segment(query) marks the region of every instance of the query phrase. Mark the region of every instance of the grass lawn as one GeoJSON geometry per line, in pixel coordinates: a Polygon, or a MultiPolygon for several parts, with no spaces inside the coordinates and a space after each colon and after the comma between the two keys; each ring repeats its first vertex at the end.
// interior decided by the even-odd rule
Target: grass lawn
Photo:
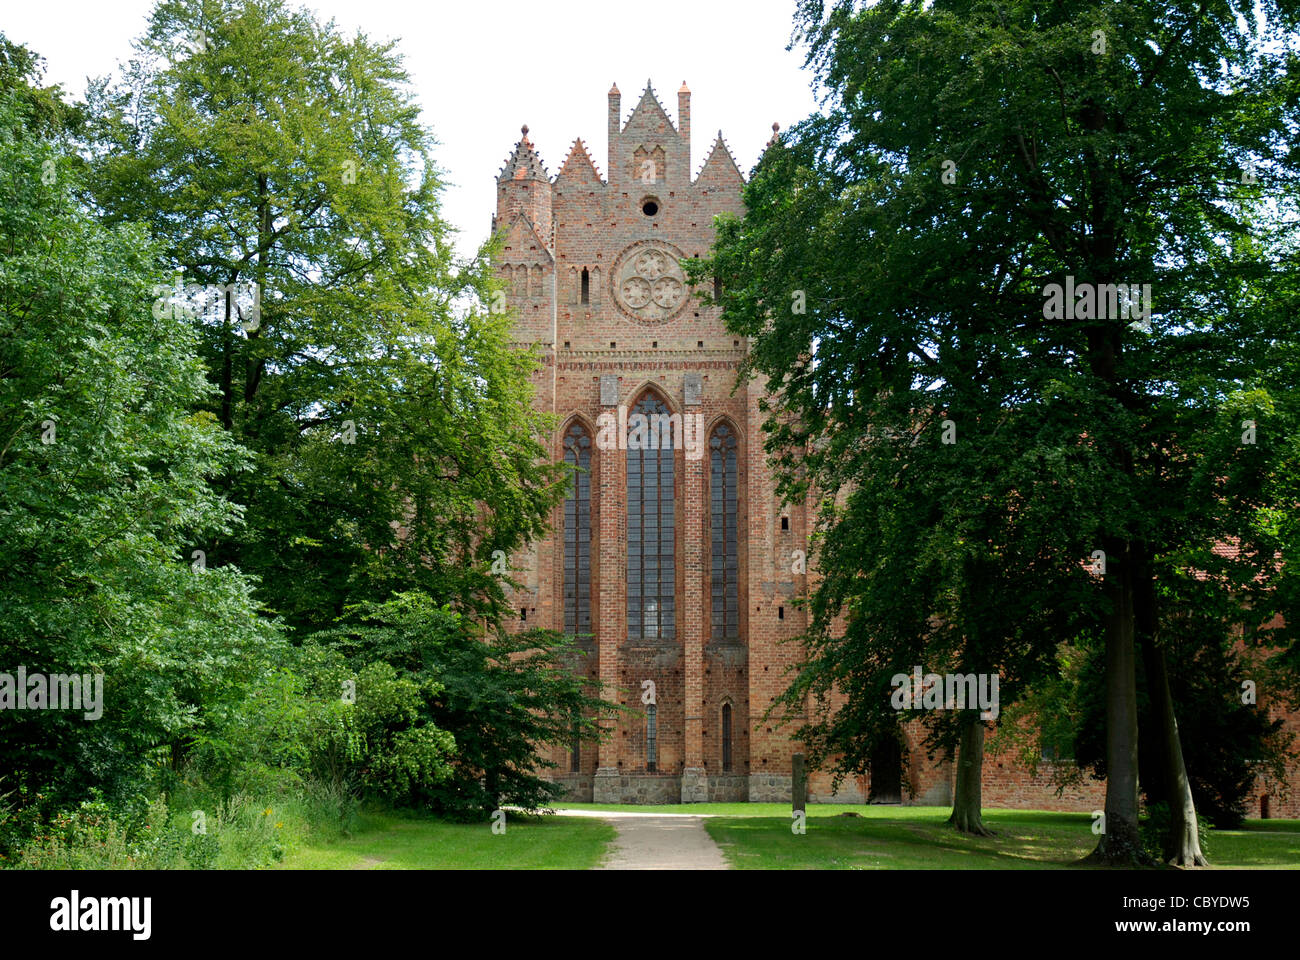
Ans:
{"type": "MultiPolygon", "coordinates": [[[[746,803],[639,806],[574,804],[565,807],[598,810],[715,814],[704,825],[734,868],[744,869],[1064,869],[1090,852],[1096,845],[1089,814],[1009,810],[985,810],[985,823],[998,833],[994,838],[967,838],[944,826],[951,809],[943,807],[831,804],[808,805],[806,835],[792,834],[789,804],[746,803]]],[[[1207,839],[1208,855],[1214,868],[1300,868],[1300,820],[1249,821],[1241,830],[1212,831],[1207,839]]]]}
{"type": "MultiPolygon", "coordinates": [[[[949,808],[825,804],[808,806],[806,834],[793,835],[788,804],[751,803],[630,806],[573,803],[565,808],[635,812],[712,814],[704,825],[732,866],[739,869],[1060,869],[1069,867],[1095,847],[1089,814],[987,809],[984,820],[998,835],[989,839],[964,837],[944,825],[949,808]]],[[[370,811],[350,839],[310,844],[291,850],[280,869],[588,869],[598,864],[615,835],[614,826],[595,818],[509,815],[505,835],[492,834],[490,823],[458,824],[370,811]]],[[[1215,869],[1283,868],[1300,869],[1300,820],[1249,821],[1241,830],[1211,832],[1207,851],[1215,869]]]]}
{"type": "MultiPolygon", "coordinates": [[[[1062,869],[1070,866],[1094,849],[1097,839],[1091,832],[1092,819],[1088,814],[997,810],[984,812],[985,823],[998,835],[987,839],[962,836],[946,826],[947,808],[877,808],[875,814],[855,817],[814,815],[810,808],[806,835],[792,834],[789,817],[727,817],[707,820],[704,825],[735,869],[1062,869]]],[[[1262,829],[1252,822],[1239,831],[1213,831],[1207,839],[1209,861],[1217,868],[1300,868],[1300,821],[1273,822],[1262,829]]]]}
{"type": "Polygon", "coordinates": [[[328,843],[310,844],[290,851],[279,869],[590,869],[600,860],[616,831],[601,820],[578,818],[508,816],[505,834],[493,834],[490,822],[462,824],[373,813],[364,815],[353,837],[328,843]]]}

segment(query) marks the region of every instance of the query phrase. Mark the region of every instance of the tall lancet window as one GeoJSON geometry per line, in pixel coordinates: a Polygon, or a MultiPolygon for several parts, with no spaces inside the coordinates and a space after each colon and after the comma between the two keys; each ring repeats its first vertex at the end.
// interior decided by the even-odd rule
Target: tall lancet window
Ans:
{"type": "Polygon", "coordinates": [[[629,640],[673,639],[675,635],[674,478],[674,434],[666,405],[655,394],[645,394],[629,414],[627,428],[627,505],[628,509],[627,552],[628,574],[627,617],[629,640]]]}
{"type": "Polygon", "coordinates": [[[590,494],[591,438],[587,428],[576,422],[566,432],[564,439],[564,461],[576,468],[564,504],[564,613],[565,633],[571,635],[589,635],[591,631],[591,525],[590,494]]]}
{"type": "Polygon", "coordinates": [[[738,485],[738,444],[734,431],[725,424],[720,424],[713,432],[710,439],[711,470],[710,475],[712,640],[739,639],[738,485]]]}

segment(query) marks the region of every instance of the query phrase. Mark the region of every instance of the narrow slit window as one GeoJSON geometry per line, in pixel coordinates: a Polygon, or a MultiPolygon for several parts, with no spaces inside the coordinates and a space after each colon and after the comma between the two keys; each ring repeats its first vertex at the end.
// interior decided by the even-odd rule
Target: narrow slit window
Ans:
{"type": "Polygon", "coordinates": [[[585,304],[590,304],[590,274],[587,268],[582,269],[580,283],[580,303],[585,304]]]}
{"type": "Polygon", "coordinates": [[[657,707],[654,703],[647,706],[646,751],[646,772],[656,772],[657,756],[657,707]]]}
{"type": "Polygon", "coordinates": [[[732,724],[732,707],[730,703],[724,703],[722,707],[721,718],[722,770],[730,773],[732,769],[732,736],[731,732],[732,724]]]}

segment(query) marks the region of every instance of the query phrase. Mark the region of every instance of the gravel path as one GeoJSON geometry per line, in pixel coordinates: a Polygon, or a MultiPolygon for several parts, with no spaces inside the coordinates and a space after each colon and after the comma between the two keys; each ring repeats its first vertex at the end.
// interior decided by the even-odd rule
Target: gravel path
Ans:
{"type": "Polygon", "coordinates": [[[557,815],[595,817],[607,820],[617,829],[618,835],[610,852],[598,869],[685,870],[713,870],[730,869],[720,849],[705,830],[703,822],[707,815],[685,814],[625,813],[605,811],[557,809],[557,815]]]}

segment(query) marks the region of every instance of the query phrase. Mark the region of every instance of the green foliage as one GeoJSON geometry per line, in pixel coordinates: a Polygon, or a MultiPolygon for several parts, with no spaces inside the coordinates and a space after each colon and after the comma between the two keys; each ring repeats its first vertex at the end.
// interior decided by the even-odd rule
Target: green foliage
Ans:
{"type": "Polygon", "coordinates": [[[87,710],[13,711],[0,726],[0,765],[27,804],[39,793],[53,806],[77,801],[99,787],[112,802],[135,803],[148,778],[148,765],[235,709],[264,649],[278,642],[275,626],[259,617],[249,581],[234,569],[192,569],[186,546],[228,533],[238,519],[238,508],[212,491],[212,482],[242,467],[242,455],[210,418],[191,412],[208,396],[193,332],[185,323],[153,316],[147,294],[157,275],[151,243],[139,228],[99,226],[76,201],[77,177],[65,154],[39,135],[15,90],[0,93],[0,474],[0,643],[6,672],[24,665],[30,673],[103,675],[102,716],[87,720],[87,710]]]}
{"type": "MultiPolygon", "coordinates": [[[[1166,840],[1171,827],[1169,811],[1165,803],[1154,803],[1144,806],[1144,815],[1139,822],[1140,835],[1144,849],[1156,862],[1163,862],[1166,840]]],[[[1213,842],[1211,818],[1201,815],[1199,803],[1197,813],[1199,845],[1207,859],[1211,859],[1213,842]]]]}
{"type": "MultiPolygon", "coordinates": [[[[1136,615],[1123,599],[1190,569],[1209,570],[1220,597],[1249,605],[1263,624],[1278,612],[1297,623],[1294,504],[1296,339],[1295,243],[1280,239],[1295,214],[1296,153],[1287,145],[1296,99],[1294,52],[1282,40],[1299,23],[1293,4],[1265,2],[1265,20],[1194,2],[985,3],[981,0],[805,0],[797,8],[797,36],[826,95],[822,111],[790,129],[765,151],[745,189],[746,216],[720,219],[713,257],[685,263],[697,284],[723,277],[722,307],[729,330],[752,338],[746,372],[764,377],[772,396],[764,429],[782,493],[794,501],[813,493],[820,505],[807,653],[781,703],[793,717],[811,696],[815,712],[797,733],[817,759],[839,756],[840,772],[859,770],[892,721],[886,706],[890,674],[911,669],[999,670],[1007,703],[1051,674],[1060,642],[1131,638],[1136,615]],[[1046,287],[1069,276],[1077,284],[1150,284],[1149,316],[1048,314],[1046,287]],[[1108,573],[1094,578],[1085,565],[1103,550],[1108,573]],[[1216,542],[1242,545],[1234,556],[1210,554],[1216,542]],[[1243,442],[1243,419],[1257,422],[1255,442],[1243,442]],[[1093,53],[1097,28],[1106,33],[1107,54],[1093,53]],[[848,696],[837,711],[831,690],[848,696]]],[[[1122,704],[1131,693],[1131,677],[1117,677],[1111,691],[1122,704]]],[[[1154,616],[1179,599],[1161,593],[1154,616]]]]}
{"type": "Polygon", "coordinates": [[[486,258],[457,266],[440,208],[430,133],[422,126],[394,45],[348,36],[281,1],[167,0],[158,4],[140,46],[146,54],[117,86],[93,90],[94,191],[109,220],[145,223],[184,284],[235,286],[243,292],[207,305],[193,320],[217,395],[205,406],[254,456],[254,470],[239,477],[230,494],[246,507],[246,526],[214,546],[214,556],[259,576],[268,607],[304,633],[329,626],[351,603],[385,600],[395,590],[415,589],[495,620],[505,596],[490,563],[540,534],[563,491],[561,472],[537,440],[551,423],[532,409],[530,378],[537,358],[510,347],[511,316],[485,309],[494,283],[486,258]],[[260,289],[260,311],[254,315],[251,288],[260,289]]]}
{"type": "Polygon", "coordinates": [[[79,129],[85,118],[82,106],[67,103],[59,86],[43,87],[44,59],[25,46],[12,42],[0,30],[0,93],[14,92],[19,100],[20,110],[33,130],[44,136],[71,133],[79,129]]]}
{"type": "Polygon", "coordinates": [[[250,796],[303,807],[324,825],[348,822],[358,797],[466,814],[512,801],[536,807],[551,791],[535,774],[539,744],[593,731],[596,705],[560,662],[570,655],[552,638],[482,640],[478,624],[493,632],[506,594],[491,565],[542,533],[563,491],[563,474],[539,440],[553,424],[531,406],[535,355],[511,347],[511,316],[483,308],[495,286],[487,256],[458,265],[440,211],[432,148],[393,45],[348,36],[279,0],[161,0],[121,84],[95,83],[84,106],[65,106],[58,89],[40,87],[40,58],[0,36],[0,606],[4,669],[105,675],[103,717],[52,711],[13,714],[0,729],[0,762],[9,792],[0,814],[0,850],[43,864],[266,865],[283,845],[251,811],[250,796]],[[142,847],[161,795],[172,799],[175,822],[142,847]],[[188,835],[186,816],[207,809],[214,833],[188,835]],[[287,646],[283,625],[326,641],[287,646]],[[84,158],[66,149],[73,135],[83,138],[84,158]],[[100,834],[69,833],[65,818],[100,834]]]}
{"type": "MultiPolygon", "coordinates": [[[[1260,775],[1266,784],[1285,782],[1284,766],[1292,747],[1292,738],[1284,732],[1281,719],[1271,717],[1259,703],[1242,703],[1242,680],[1253,677],[1267,689],[1273,686],[1265,677],[1283,677],[1250,666],[1250,662],[1233,649],[1228,627],[1223,621],[1182,619],[1170,632],[1167,655],[1172,693],[1179,708],[1179,730],[1186,769],[1197,811],[1220,829],[1239,827],[1246,814],[1245,801],[1260,775]]],[[[1085,664],[1073,697],[1076,715],[1075,754],[1078,764],[1100,777],[1106,776],[1104,674],[1104,661],[1098,651],[1085,664]]],[[[1156,719],[1152,714],[1142,662],[1138,665],[1140,771],[1142,789],[1150,806],[1165,806],[1166,782],[1158,747],[1156,719]]]]}
{"type": "Polygon", "coordinates": [[[451,761],[456,752],[453,736],[430,721],[429,706],[442,690],[442,684],[431,680],[417,681],[402,675],[389,663],[377,662],[362,668],[357,679],[356,727],[357,735],[355,757],[364,759],[365,781],[368,787],[397,805],[418,805],[452,775],[451,761]]]}
{"type": "MultiPolygon", "coordinates": [[[[402,593],[387,603],[358,606],[343,624],[315,638],[345,651],[353,662],[390,664],[397,674],[363,671],[357,686],[358,708],[368,683],[380,682],[375,711],[390,718],[398,711],[384,691],[396,686],[428,692],[418,714],[437,728],[455,734],[454,773],[448,780],[422,790],[418,798],[432,810],[460,818],[482,817],[506,803],[534,810],[556,798],[557,788],[537,775],[542,768],[554,765],[538,756],[539,744],[570,743],[575,733],[589,741],[599,738],[598,716],[609,709],[574,665],[575,650],[564,637],[544,631],[483,637],[471,620],[419,593],[402,593]]],[[[370,770],[386,782],[395,767],[409,766],[426,749],[422,743],[404,738],[400,745],[401,762],[370,770]]]]}
{"type": "Polygon", "coordinates": [[[30,837],[2,863],[16,869],[255,869],[271,867],[283,861],[289,850],[306,843],[328,842],[346,835],[356,822],[356,805],[324,785],[308,784],[297,796],[267,802],[242,794],[217,801],[188,789],[173,797],[155,799],[136,816],[125,815],[103,800],[91,800],[40,823],[30,837]],[[201,831],[195,831],[191,807],[208,812],[201,831]]]}

